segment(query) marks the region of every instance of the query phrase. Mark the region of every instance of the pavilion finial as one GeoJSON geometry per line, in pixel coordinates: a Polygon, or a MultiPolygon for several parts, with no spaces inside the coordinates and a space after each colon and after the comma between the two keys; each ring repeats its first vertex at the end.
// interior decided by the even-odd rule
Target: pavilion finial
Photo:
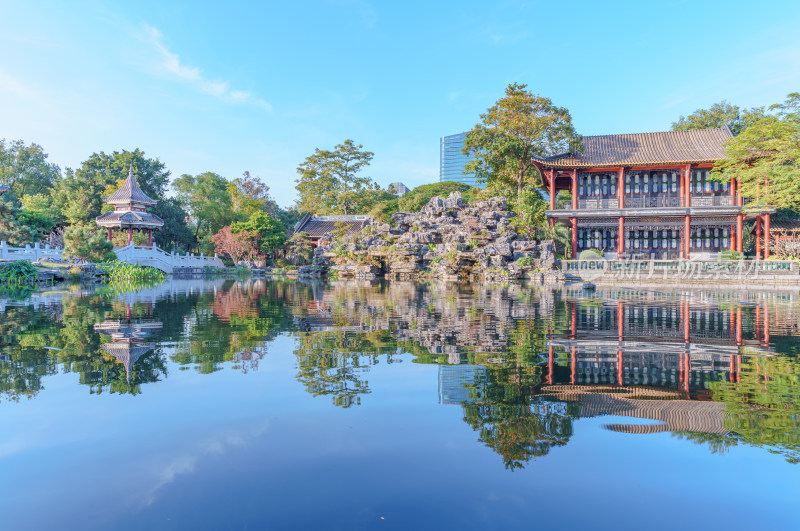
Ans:
{"type": "Polygon", "coordinates": [[[133,177],[132,162],[129,167],[129,173],[128,177],[129,179],[133,179],[133,177]]]}

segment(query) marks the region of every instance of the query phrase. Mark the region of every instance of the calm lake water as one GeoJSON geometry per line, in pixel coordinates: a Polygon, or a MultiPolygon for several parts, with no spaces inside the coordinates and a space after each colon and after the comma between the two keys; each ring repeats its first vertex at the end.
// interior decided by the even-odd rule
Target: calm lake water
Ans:
{"type": "Polygon", "coordinates": [[[701,529],[800,529],[800,465],[800,305],[797,292],[602,289],[586,294],[579,286],[554,289],[513,284],[480,286],[357,282],[326,284],[285,281],[175,281],[131,291],[121,287],[0,296],[0,460],[2,529],[701,529]]]}

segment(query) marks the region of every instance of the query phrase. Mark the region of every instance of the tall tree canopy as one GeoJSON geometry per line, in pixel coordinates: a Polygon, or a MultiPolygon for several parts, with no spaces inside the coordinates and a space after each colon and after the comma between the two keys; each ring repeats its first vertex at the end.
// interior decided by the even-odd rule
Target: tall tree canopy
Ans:
{"type": "Polygon", "coordinates": [[[40,145],[33,143],[26,145],[22,140],[8,141],[0,138],[0,184],[10,187],[11,194],[18,200],[28,195],[45,193],[50,190],[60,176],[60,170],[57,165],[47,162],[48,156],[40,145]]]}
{"type": "Polygon", "coordinates": [[[321,150],[317,148],[297,169],[300,178],[296,180],[296,188],[300,196],[297,208],[302,211],[323,214],[350,214],[363,213],[382,197],[380,188],[371,178],[357,175],[361,170],[369,165],[374,154],[363,149],[362,145],[355,145],[351,139],[347,139],[332,150],[321,150]]]}
{"type": "Polygon", "coordinates": [[[727,125],[735,137],[748,127],[766,116],[764,107],[755,107],[751,109],[742,109],[723,100],[707,109],[699,109],[686,117],[680,116],[677,122],[672,123],[672,131],[717,128],[727,125]]]}
{"type": "Polygon", "coordinates": [[[234,212],[228,181],[218,174],[210,172],[206,172],[196,176],[184,174],[173,183],[177,199],[189,213],[193,225],[195,238],[201,242],[201,248],[211,251],[212,247],[210,241],[210,237],[224,227],[230,225],[237,217],[234,212]]]}
{"type": "Polygon", "coordinates": [[[748,208],[757,208],[767,204],[780,208],[795,209],[800,208],[800,93],[791,93],[783,104],[777,104],[769,107],[776,114],[766,116],[748,127],[726,143],[727,158],[719,161],[712,174],[718,179],[726,181],[732,178],[739,178],[741,185],[740,192],[743,197],[753,199],[748,208]]]}
{"type": "Polygon", "coordinates": [[[109,155],[103,152],[95,153],[74,172],[68,170],[64,179],[60,180],[52,194],[54,203],[69,224],[93,221],[102,211],[104,205],[102,198],[114,192],[127,176],[131,167],[140,187],[146,194],[154,199],[162,199],[166,191],[170,173],[159,159],[148,159],[140,149],[132,151],[116,151],[109,155]]]}
{"type": "Polygon", "coordinates": [[[481,116],[481,121],[467,134],[464,146],[464,154],[473,155],[473,160],[467,165],[466,172],[475,174],[478,179],[488,182],[502,180],[513,182],[519,195],[526,187],[535,186],[534,178],[539,172],[532,162],[533,156],[546,156],[564,152],[571,148],[576,149],[579,137],[576,132],[569,112],[566,108],[553,105],[550,99],[536,95],[527,89],[527,85],[514,83],[507,86],[504,97],[500,99],[481,116]]]}
{"type": "Polygon", "coordinates": [[[234,222],[231,227],[233,233],[245,232],[258,234],[258,248],[262,254],[268,254],[282,246],[285,242],[287,229],[283,223],[264,212],[256,212],[245,221],[241,222],[234,222]]]}

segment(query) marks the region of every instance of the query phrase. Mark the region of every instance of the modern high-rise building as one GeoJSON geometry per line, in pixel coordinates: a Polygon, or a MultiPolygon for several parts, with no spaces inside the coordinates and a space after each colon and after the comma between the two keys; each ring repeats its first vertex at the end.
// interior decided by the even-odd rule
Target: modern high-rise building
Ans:
{"type": "Polygon", "coordinates": [[[478,183],[474,174],[465,173],[465,166],[472,158],[466,155],[462,151],[467,132],[463,132],[457,134],[440,137],[440,181],[454,181],[459,182],[473,186],[484,186],[478,183]]]}

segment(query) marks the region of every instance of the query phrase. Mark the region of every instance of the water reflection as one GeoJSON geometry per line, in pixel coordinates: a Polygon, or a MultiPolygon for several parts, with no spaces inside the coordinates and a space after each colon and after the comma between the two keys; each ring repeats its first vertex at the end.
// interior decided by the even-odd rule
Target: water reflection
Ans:
{"type": "Polygon", "coordinates": [[[799,456],[800,364],[797,360],[798,292],[649,291],[611,288],[588,294],[577,288],[554,289],[510,284],[473,287],[445,284],[347,282],[328,286],[290,281],[202,281],[182,280],[125,292],[49,292],[21,300],[0,299],[0,396],[7,401],[34,397],[44,389],[44,379],[60,371],[76,373],[92,393],[142,394],[150,383],[168,379],[168,367],[209,374],[227,367],[244,372],[256,371],[277,337],[283,334],[292,336],[296,379],[309,394],[326,397],[337,407],[363,406],[372,391],[368,378],[372,365],[405,361],[438,365],[438,402],[460,409],[464,421],[475,431],[478,441],[497,453],[507,468],[516,469],[570,441],[576,419],[611,415],[624,418],[607,422],[606,429],[631,434],[668,432],[721,453],[738,444],[762,446],[796,463],[799,456]]]}

